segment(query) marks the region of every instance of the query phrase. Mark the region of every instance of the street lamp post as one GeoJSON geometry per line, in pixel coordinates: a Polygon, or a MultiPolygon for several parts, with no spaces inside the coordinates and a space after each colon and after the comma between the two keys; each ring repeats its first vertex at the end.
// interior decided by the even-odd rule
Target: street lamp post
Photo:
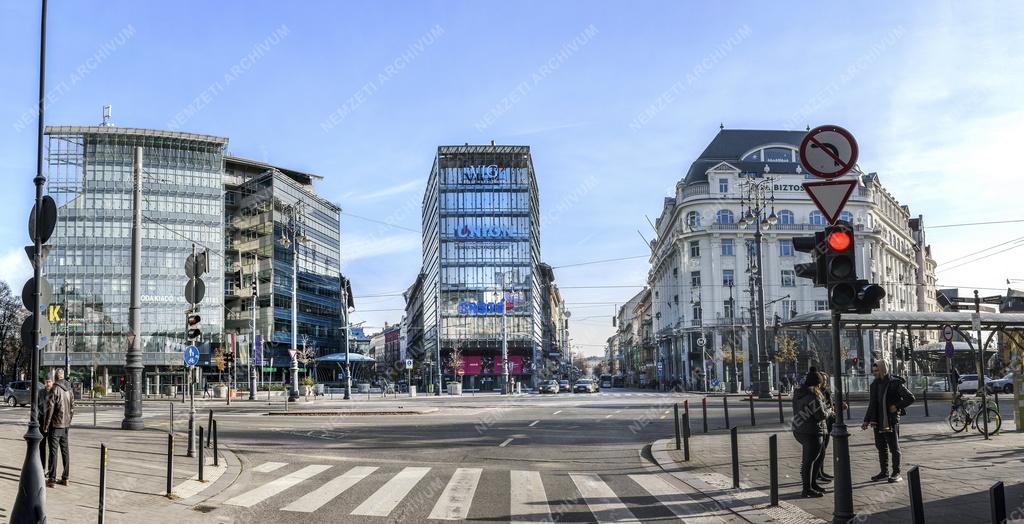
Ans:
{"type": "Polygon", "coordinates": [[[770,398],[771,396],[766,378],[768,365],[767,356],[762,354],[766,349],[766,330],[764,314],[764,296],[762,244],[762,229],[777,223],[778,218],[774,210],[774,186],[775,178],[768,176],[771,168],[765,163],[763,176],[759,178],[748,178],[742,185],[741,207],[747,207],[740,221],[740,226],[755,225],[754,237],[755,267],[753,272],[757,304],[755,314],[755,358],[757,365],[757,378],[754,382],[754,389],[759,398],[770,398]]]}
{"type": "Polygon", "coordinates": [[[733,377],[731,392],[735,393],[739,392],[739,377],[737,357],[736,353],[735,320],[735,305],[733,293],[734,282],[730,281],[728,286],[729,290],[730,314],[730,322],[731,326],[730,337],[731,354],[733,377]]]}
{"type": "Polygon", "coordinates": [[[290,375],[291,379],[288,401],[293,402],[299,398],[298,387],[298,363],[297,359],[298,339],[297,307],[298,297],[298,273],[297,269],[298,263],[298,245],[305,240],[300,228],[300,223],[302,214],[301,201],[289,207],[289,225],[288,230],[291,234],[291,238],[283,236],[280,243],[286,247],[290,247],[292,252],[291,321],[290,375]]]}

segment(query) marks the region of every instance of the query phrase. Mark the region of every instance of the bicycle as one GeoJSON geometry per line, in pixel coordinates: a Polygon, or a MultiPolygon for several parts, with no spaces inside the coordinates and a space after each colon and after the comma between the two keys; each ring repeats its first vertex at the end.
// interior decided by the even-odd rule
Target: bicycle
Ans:
{"type": "MultiPolygon", "coordinates": [[[[984,426],[982,408],[979,402],[972,398],[965,400],[962,393],[957,392],[954,398],[950,413],[947,419],[952,430],[956,433],[960,433],[970,426],[984,434],[984,426]]],[[[987,400],[985,408],[988,418],[988,434],[993,435],[998,433],[1001,428],[1001,417],[996,403],[991,400],[987,400]]]]}

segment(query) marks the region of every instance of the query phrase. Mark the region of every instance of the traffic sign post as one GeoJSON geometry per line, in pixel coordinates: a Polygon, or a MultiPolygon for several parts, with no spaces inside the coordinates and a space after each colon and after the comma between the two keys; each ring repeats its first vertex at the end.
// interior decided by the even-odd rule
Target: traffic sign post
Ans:
{"type": "Polygon", "coordinates": [[[857,180],[844,180],[840,181],[806,182],[802,184],[804,188],[816,206],[822,213],[830,225],[836,222],[857,184],[857,180]]]}
{"type": "Polygon", "coordinates": [[[803,168],[815,176],[826,179],[836,178],[850,171],[856,164],[859,153],[858,145],[852,134],[843,128],[835,125],[825,125],[809,130],[802,141],[799,150],[800,161],[803,168]]]}
{"type": "Polygon", "coordinates": [[[183,361],[185,366],[190,368],[195,366],[198,364],[200,355],[197,347],[193,345],[189,345],[184,349],[183,354],[183,361]]]}

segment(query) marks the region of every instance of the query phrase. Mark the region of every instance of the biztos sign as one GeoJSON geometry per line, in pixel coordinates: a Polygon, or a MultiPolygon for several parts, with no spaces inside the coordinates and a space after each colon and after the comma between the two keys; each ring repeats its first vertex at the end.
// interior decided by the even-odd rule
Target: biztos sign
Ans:
{"type": "Polygon", "coordinates": [[[454,230],[455,237],[459,239],[501,239],[510,238],[512,235],[510,230],[501,226],[488,226],[478,227],[465,224],[460,227],[456,226],[454,230]]]}
{"type": "Polygon", "coordinates": [[[458,315],[476,315],[499,314],[504,312],[505,302],[495,302],[473,301],[461,300],[458,305],[458,315]]]}

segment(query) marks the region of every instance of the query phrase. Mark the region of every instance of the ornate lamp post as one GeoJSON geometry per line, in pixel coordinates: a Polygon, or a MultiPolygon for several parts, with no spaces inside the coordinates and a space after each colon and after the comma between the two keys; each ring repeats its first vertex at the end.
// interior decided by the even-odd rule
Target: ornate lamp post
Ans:
{"type": "Polygon", "coordinates": [[[771,394],[767,380],[767,372],[768,364],[766,350],[766,331],[764,313],[764,296],[762,242],[762,230],[778,222],[778,218],[774,209],[774,188],[775,178],[769,176],[770,168],[765,164],[763,177],[749,176],[741,185],[741,206],[745,211],[739,222],[742,228],[751,224],[755,226],[754,237],[755,266],[753,270],[757,305],[754,317],[755,327],[755,344],[754,361],[757,365],[756,378],[753,382],[754,390],[760,398],[770,398],[771,394]]]}

